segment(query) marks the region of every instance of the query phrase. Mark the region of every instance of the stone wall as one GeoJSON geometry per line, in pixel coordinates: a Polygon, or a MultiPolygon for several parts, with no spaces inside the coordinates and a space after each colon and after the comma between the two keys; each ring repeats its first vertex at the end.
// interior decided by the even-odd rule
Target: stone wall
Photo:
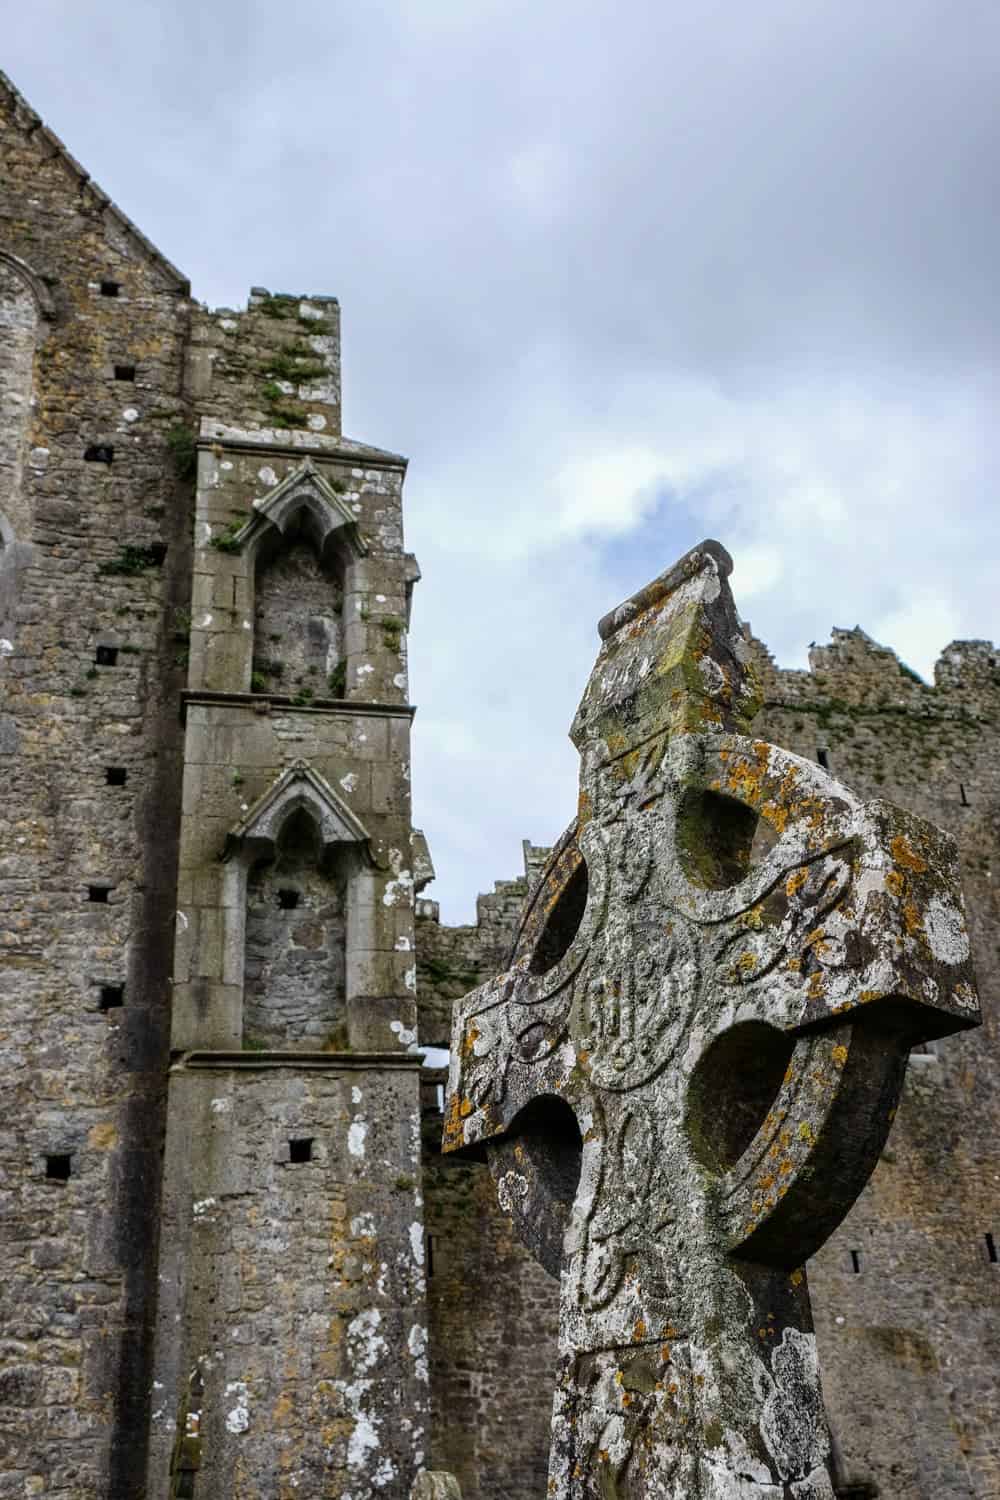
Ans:
{"type": "MultiPolygon", "coordinates": [[[[1000,654],[986,642],[956,643],[943,652],[931,687],[859,630],[834,631],[831,645],[812,649],[810,671],[780,671],[758,644],[767,702],[755,728],[763,736],[821,763],[861,795],[894,801],[949,829],[959,842],[985,1021],[982,1029],[930,1044],[912,1054],[902,1104],[874,1178],[844,1224],[808,1267],[841,1491],[911,1500],[933,1495],[989,1497],[1000,1493],[1000,1444],[995,1421],[1000,1363],[1000,1247],[997,1073],[997,843],[1000,830],[1000,654]]],[[[466,1496],[544,1495],[558,1287],[525,1254],[498,1206],[486,1166],[438,1159],[432,1093],[425,1087],[424,1131],[428,1229],[439,1240],[430,1288],[435,1460],[461,1474],[466,1496]],[[497,1393],[513,1385],[520,1415],[513,1438],[497,1393]],[[466,1273],[452,1270],[453,1247],[466,1257],[466,1273]],[[466,1340],[469,1319],[482,1330],[479,1343],[466,1340]]],[[[498,882],[494,893],[480,898],[478,926],[448,929],[429,919],[417,923],[421,1025],[444,1040],[452,1000],[485,976],[509,942],[528,883],[498,882]]]]}
{"type": "Polygon", "coordinates": [[[0,383],[0,613],[0,906],[0,1035],[5,1073],[0,1175],[0,1495],[134,1496],[142,1484],[167,1039],[180,745],[176,619],[186,606],[190,572],[191,487],[176,475],[170,436],[188,417],[182,391],[184,345],[191,314],[186,282],[119,213],[5,81],[0,78],[0,383]]]}
{"type": "Polygon", "coordinates": [[[981,1030],[953,1036],[912,1055],[904,1095],[883,1159],[847,1222],[812,1262],[809,1271],[827,1399],[843,1460],[843,1479],[874,1482],[880,1495],[909,1500],[932,1494],[984,1497],[1000,1493],[1000,1441],[996,1421],[1000,1359],[1000,1267],[989,1255],[1000,1239],[1000,1104],[997,1096],[998,1022],[997,875],[1000,822],[1000,673],[996,649],[987,642],[955,643],[941,655],[933,686],[923,684],[888,650],[875,644],[861,630],[835,631],[830,645],[812,650],[810,672],[777,671],[762,651],[766,699],[759,732],[809,758],[825,761],[832,773],[864,796],[897,802],[948,829],[958,840],[984,1019],[981,1030]]]}
{"type": "Polygon", "coordinates": [[[402,548],[403,459],[341,436],[339,309],[335,299],[252,293],[247,311],[210,313],[189,300],[187,283],[107,199],[13,90],[0,78],[0,758],[5,796],[0,811],[0,1037],[8,1078],[0,1143],[0,1493],[136,1500],[143,1494],[294,1494],[338,1484],[359,1499],[408,1491],[425,1451],[426,1370],[415,1016],[406,634],[416,563],[402,548]]]}
{"type": "MultiPolygon", "coordinates": [[[[440,1155],[443,1118],[440,1100],[447,1069],[424,1069],[422,1118],[425,1213],[428,1238],[428,1321],[431,1355],[433,1464],[458,1476],[464,1500],[500,1500],[545,1495],[551,1409],[557,1355],[558,1285],[529,1253],[498,1206],[494,1182],[485,1164],[440,1155]]],[[[440,926],[434,902],[419,901],[416,927],[419,1029],[424,1044],[449,1045],[452,1001],[499,970],[511,945],[524,901],[549,852],[524,841],[525,875],[496,883],[493,891],[477,898],[477,924],[460,927],[440,926]]]]}

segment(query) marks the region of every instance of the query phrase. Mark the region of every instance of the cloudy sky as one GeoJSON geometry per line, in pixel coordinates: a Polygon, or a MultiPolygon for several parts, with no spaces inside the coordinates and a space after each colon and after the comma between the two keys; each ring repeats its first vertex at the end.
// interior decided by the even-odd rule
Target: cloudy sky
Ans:
{"type": "Polygon", "coordinates": [[[338,294],[344,311],[345,430],[409,455],[408,540],[424,567],[410,642],[415,725],[414,814],[430,836],[445,919],[469,919],[475,892],[519,871],[521,837],[551,842],[575,805],[575,754],[564,736],[596,651],[596,619],[707,534],[734,552],[737,604],[785,665],[803,665],[809,642],[859,622],[925,675],[951,638],[999,636],[997,270],[1000,265],[1000,6],[989,0],[287,0],[282,5],[221,0],[35,0],[6,16],[4,67],[64,142],[212,305],[242,306],[249,286],[338,294]]]}

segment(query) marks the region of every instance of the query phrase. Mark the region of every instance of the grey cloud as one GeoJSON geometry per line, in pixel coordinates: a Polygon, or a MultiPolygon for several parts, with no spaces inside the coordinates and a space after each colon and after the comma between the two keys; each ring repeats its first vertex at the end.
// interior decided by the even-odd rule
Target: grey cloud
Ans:
{"type": "Polygon", "coordinates": [[[432,841],[446,913],[469,912],[474,891],[516,870],[520,836],[553,837],[573,804],[575,771],[564,730],[592,660],[596,616],[710,530],[735,551],[737,599],[785,661],[837,622],[893,631],[893,643],[926,672],[944,632],[997,633],[996,263],[1000,13],[991,1],[760,0],[760,4],[382,0],[371,3],[109,3],[99,9],[44,0],[8,19],[6,69],[95,176],[213,304],[242,302],[249,284],[337,293],[344,307],[345,424],[352,434],[410,453],[409,535],[426,571],[412,639],[417,718],[415,808],[432,841]]]}

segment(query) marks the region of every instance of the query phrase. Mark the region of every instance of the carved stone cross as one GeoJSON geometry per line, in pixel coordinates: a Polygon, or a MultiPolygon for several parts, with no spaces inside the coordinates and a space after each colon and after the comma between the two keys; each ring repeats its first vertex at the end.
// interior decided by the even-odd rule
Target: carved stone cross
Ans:
{"type": "Polygon", "coordinates": [[[909,1047],[979,1020],[953,841],[934,827],[880,801],[864,803],[812,763],[743,734],[758,705],[755,679],[727,580],[732,561],[717,543],[705,542],[601,623],[602,647],[571,732],[582,758],[578,823],[555,849],[506,970],[456,1007],[444,1149],[487,1151],[502,1204],[540,1260],[561,1278],[560,1346],[548,1493],[557,1500],[792,1500],[830,1498],[829,1446],[803,1265],[842,1220],[875,1166],[898,1101],[909,1047]]]}

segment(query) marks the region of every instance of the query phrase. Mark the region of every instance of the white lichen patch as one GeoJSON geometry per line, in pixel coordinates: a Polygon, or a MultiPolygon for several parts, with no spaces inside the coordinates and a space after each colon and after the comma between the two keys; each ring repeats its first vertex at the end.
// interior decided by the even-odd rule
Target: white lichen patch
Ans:
{"type": "Polygon", "coordinates": [[[420,1380],[426,1382],[429,1378],[427,1352],[428,1338],[426,1329],[417,1323],[411,1327],[407,1340],[407,1349],[414,1360],[416,1377],[420,1380]]]}
{"type": "Polygon", "coordinates": [[[351,1156],[358,1160],[364,1159],[365,1147],[368,1127],[366,1122],[360,1117],[355,1117],[348,1130],[348,1149],[351,1156]]]}
{"type": "Polygon", "coordinates": [[[278,481],[278,477],[275,471],[272,467],[265,465],[258,470],[258,478],[260,482],[270,487],[277,485],[278,481]]]}
{"type": "Polygon", "coordinates": [[[231,1097],[221,1096],[212,1099],[210,1103],[210,1107],[213,1113],[222,1114],[231,1112],[233,1106],[231,1097]]]}
{"type": "Polygon", "coordinates": [[[524,1176],[511,1170],[505,1173],[499,1180],[497,1184],[497,1198],[501,1208],[504,1212],[511,1213],[526,1199],[528,1192],[528,1182],[524,1176]]]}
{"type": "Polygon", "coordinates": [[[950,965],[957,965],[966,961],[970,953],[970,941],[963,914],[955,905],[935,895],[928,903],[924,925],[931,951],[936,961],[950,965]]]}
{"type": "Polygon", "coordinates": [[[415,1221],[410,1225],[409,1233],[411,1252],[414,1263],[418,1268],[422,1268],[424,1263],[424,1231],[421,1223],[415,1221]]]}
{"type": "Polygon", "coordinates": [[[396,940],[394,947],[396,951],[410,951],[412,945],[409,938],[405,935],[400,935],[396,940]]]}
{"type": "Polygon", "coordinates": [[[347,1333],[348,1349],[352,1367],[356,1376],[364,1376],[377,1367],[381,1359],[387,1354],[388,1348],[385,1338],[379,1331],[382,1320],[380,1311],[376,1308],[369,1308],[356,1315],[348,1326],[347,1333]]]}
{"type": "Polygon", "coordinates": [[[354,792],[357,786],[358,778],[356,773],[350,772],[340,779],[339,784],[344,791],[349,794],[354,792]]]}
{"type": "Polygon", "coordinates": [[[225,1419],[225,1426],[231,1434],[241,1434],[249,1429],[250,1421],[249,1398],[247,1383],[240,1381],[227,1383],[225,1390],[225,1397],[234,1403],[227,1413],[225,1419]]]}

